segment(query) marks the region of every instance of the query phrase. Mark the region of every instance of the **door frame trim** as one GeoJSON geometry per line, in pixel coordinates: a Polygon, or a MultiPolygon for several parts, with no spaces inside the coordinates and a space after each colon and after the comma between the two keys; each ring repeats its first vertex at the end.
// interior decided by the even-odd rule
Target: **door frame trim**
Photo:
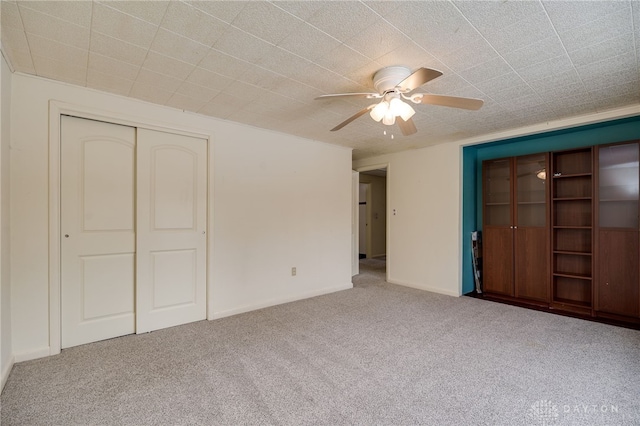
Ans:
{"type": "Polygon", "coordinates": [[[352,170],[352,230],[351,234],[352,268],[351,275],[352,277],[359,274],[359,237],[358,233],[359,227],[359,172],[352,170]]]}
{"type": "MultiPolygon", "coordinates": [[[[213,178],[212,167],[213,163],[212,134],[202,133],[186,127],[170,125],[162,122],[136,117],[133,121],[129,116],[114,112],[86,106],[64,102],[51,99],[49,103],[49,156],[48,160],[49,172],[48,207],[49,218],[48,271],[49,309],[49,355],[55,355],[61,353],[61,216],[61,181],[60,177],[61,161],[61,116],[66,115],[82,118],[138,128],[142,128],[204,139],[207,143],[207,241],[206,245],[207,253],[207,265],[211,265],[211,258],[213,251],[212,227],[213,201],[213,178]]],[[[206,289],[207,319],[213,319],[212,307],[209,298],[212,293],[212,268],[207,268],[206,289]]]]}

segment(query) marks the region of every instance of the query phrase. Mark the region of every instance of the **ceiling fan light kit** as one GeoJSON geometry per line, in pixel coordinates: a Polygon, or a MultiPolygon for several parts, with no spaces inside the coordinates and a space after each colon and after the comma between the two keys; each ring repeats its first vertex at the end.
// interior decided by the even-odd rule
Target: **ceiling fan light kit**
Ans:
{"type": "Polygon", "coordinates": [[[372,119],[378,122],[382,121],[386,125],[391,125],[395,124],[396,117],[400,117],[405,121],[409,120],[415,113],[415,111],[411,106],[404,102],[398,97],[391,97],[391,100],[383,100],[372,108],[370,112],[372,119]]]}
{"type": "Polygon", "coordinates": [[[384,68],[376,72],[373,77],[373,85],[378,93],[351,93],[322,95],[315,99],[323,99],[341,97],[363,97],[367,99],[382,99],[379,103],[370,105],[352,116],[332,129],[330,130],[335,132],[368,112],[371,118],[377,122],[381,122],[385,125],[398,124],[403,135],[407,136],[418,132],[412,119],[416,111],[402,99],[418,104],[428,104],[473,110],[477,110],[483,105],[483,101],[479,99],[457,97],[420,93],[408,94],[418,87],[442,75],[441,71],[425,68],[420,68],[412,73],[409,68],[401,66],[394,66],[384,68]]]}

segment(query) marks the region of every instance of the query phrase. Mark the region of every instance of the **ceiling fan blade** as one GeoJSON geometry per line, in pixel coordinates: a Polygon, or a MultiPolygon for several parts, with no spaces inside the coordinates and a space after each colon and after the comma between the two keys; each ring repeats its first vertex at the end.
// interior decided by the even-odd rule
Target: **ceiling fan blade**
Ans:
{"type": "Polygon", "coordinates": [[[442,75],[442,72],[435,70],[427,68],[420,68],[414,72],[403,80],[398,84],[399,89],[404,92],[409,92],[422,85],[442,75]]]}
{"type": "Polygon", "coordinates": [[[370,99],[377,98],[381,98],[382,96],[380,94],[371,92],[373,93],[350,93],[332,94],[322,95],[315,98],[315,100],[328,99],[340,97],[362,97],[370,99]]]}
{"type": "Polygon", "coordinates": [[[373,104],[355,114],[332,129],[329,131],[336,131],[341,129],[348,124],[365,114],[369,112],[375,105],[376,104],[373,104]]]}
{"type": "Polygon", "coordinates": [[[397,117],[396,121],[401,131],[404,136],[408,136],[416,133],[417,129],[414,122],[413,121],[411,117],[410,119],[406,121],[401,118],[402,117],[397,117]]]}
{"type": "Polygon", "coordinates": [[[420,96],[416,96],[419,103],[442,106],[472,110],[477,110],[483,106],[484,101],[480,99],[455,97],[439,95],[425,94],[420,94],[420,96]]]}

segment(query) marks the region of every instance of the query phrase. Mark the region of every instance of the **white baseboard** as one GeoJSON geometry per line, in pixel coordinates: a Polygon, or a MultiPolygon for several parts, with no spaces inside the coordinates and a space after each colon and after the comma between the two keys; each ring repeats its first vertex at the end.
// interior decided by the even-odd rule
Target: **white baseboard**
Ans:
{"type": "Polygon", "coordinates": [[[36,350],[14,354],[15,361],[16,363],[31,360],[45,357],[50,356],[50,347],[49,346],[41,348],[36,350]]]}
{"type": "Polygon", "coordinates": [[[15,361],[14,355],[13,357],[12,355],[9,361],[6,366],[2,369],[1,373],[0,382],[0,392],[2,391],[4,387],[9,376],[15,361]]]}
{"type": "Polygon", "coordinates": [[[214,314],[211,319],[218,319],[252,311],[278,305],[282,304],[310,298],[353,288],[352,282],[341,286],[332,287],[292,296],[273,299],[258,303],[212,313],[214,314]]]}
{"type": "Polygon", "coordinates": [[[447,290],[440,288],[428,286],[421,284],[409,282],[404,281],[396,280],[389,278],[387,281],[392,284],[394,284],[426,291],[455,297],[459,297],[462,295],[458,292],[447,290]]]}

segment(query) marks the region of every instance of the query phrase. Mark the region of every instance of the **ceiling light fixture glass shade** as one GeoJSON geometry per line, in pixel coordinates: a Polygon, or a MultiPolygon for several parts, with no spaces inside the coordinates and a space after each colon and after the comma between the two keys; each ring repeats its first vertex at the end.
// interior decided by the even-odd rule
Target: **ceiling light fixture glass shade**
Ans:
{"type": "Polygon", "coordinates": [[[409,120],[415,113],[415,110],[408,104],[404,102],[398,98],[392,98],[389,104],[390,106],[389,108],[392,112],[395,117],[399,116],[405,121],[409,120]]]}
{"type": "Polygon", "coordinates": [[[400,99],[393,97],[389,101],[384,100],[371,109],[370,114],[371,118],[378,122],[382,121],[386,125],[394,125],[396,117],[400,117],[405,121],[409,120],[415,113],[415,111],[411,106],[400,99]]]}
{"type": "Polygon", "coordinates": [[[543,169],[536,171],[536,176],[537,178],[542,180],[546,180],[546,169],[543,168],[543,169]]]}
{"type": "Polygon", "coordinates": [[[383,118],[389,109],[389,104],[388,102],[383,100],[383,101],[378,104],[373,108],[371,109],[370,114],[371,118],[375,120],[376,122],[380,122],[383,118]]]}
{"type": "Polygon", "coordinates": [[[393,125],[395,122],[395,115],[393,115],[393,114],[390,108],[389,108],[387,112],[384,116],[382,120],[382,123],[386,125],[393,125]]]}

